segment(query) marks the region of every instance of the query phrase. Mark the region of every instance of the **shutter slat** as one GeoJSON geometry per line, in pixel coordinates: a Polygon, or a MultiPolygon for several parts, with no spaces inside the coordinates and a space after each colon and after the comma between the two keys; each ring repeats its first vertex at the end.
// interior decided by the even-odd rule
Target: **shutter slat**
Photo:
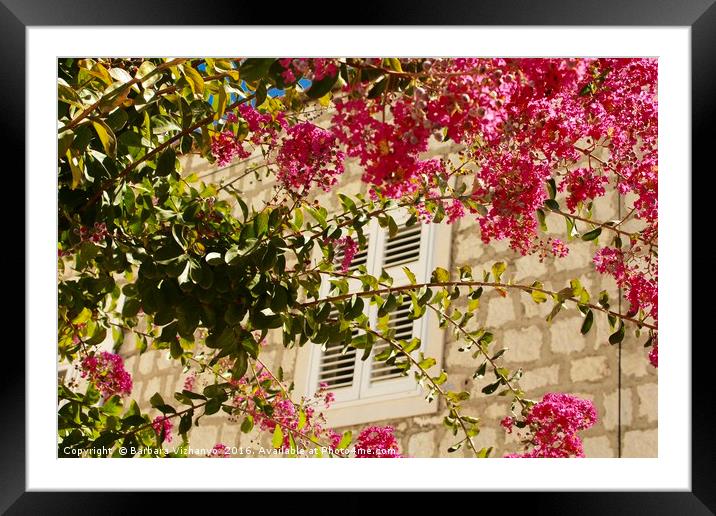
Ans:
{"type": "Polygon", "coordinates": [[[327,374],[331,373],[329,374],[337,375],[339,376],[345,372],[351,372],[351,375],[354,368],[354,364],[350,364],[346,366],[346,365],[339,367],[332,367],[329,371],[328,369],[324,371],[327,374]]]}
{"type": "Polygon", "coordinates": [[[352,383],[353,374],[352,370],[347,373],[342,374],[338,375],[334,375],[333,372],[327,372],[324,374],[322,374],[320,378],[329,382],[334,381],[341,379],[349,379],[352,383]]]}
{"type": "Polygon", "coordinates": [[[383,266],[388,267],[419,260],[422,229],[420,225],[416,225],[409,228],[402,227],[395,236],[386,240],[383,256],[383,266]]]}
{"type": "Polygon", "coordinates": [[[349,355],[338,357],[330,357],[330,360],[322,360],[322,365],[323,369],[330,367],[336,367],[340,365],[347,364],[353,364],[355,361],[355,354],[351,354],[353,355],[349,355]]]}

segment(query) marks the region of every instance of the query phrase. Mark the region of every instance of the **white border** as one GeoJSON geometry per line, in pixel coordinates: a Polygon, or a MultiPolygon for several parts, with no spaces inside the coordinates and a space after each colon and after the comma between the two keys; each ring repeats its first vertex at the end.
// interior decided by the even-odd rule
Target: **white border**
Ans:
{"type": "Polygon", "coordinates": [[[690,29],[686,27],[656,28],[336,28],[125,28],[109,27],[77,28],[29,27],[27,33],[27,218],[28,224],[27,255],[27,490],[258,489],[373,489],[590,490],[690,490],[691,421],[690,366],[690,158],[690,29]],[[94,55],[170,56],[233,55],[325,55],[327,49],[335,56],[383,55],[580,56],[659,56],[660,136],[660,270],[661,336],[659,382],[659,459],[521,460],[518,466],[513,459],[476,460],[412,459],[375,462],[356,460],[212,461],[206,468],[212,475],[196,475],[204,459],[166,461],[93,459],[56,459],[55,364],[56,279],[55,275],[56,195],[55,183],[56,107],[56,57],[94,55]]]}

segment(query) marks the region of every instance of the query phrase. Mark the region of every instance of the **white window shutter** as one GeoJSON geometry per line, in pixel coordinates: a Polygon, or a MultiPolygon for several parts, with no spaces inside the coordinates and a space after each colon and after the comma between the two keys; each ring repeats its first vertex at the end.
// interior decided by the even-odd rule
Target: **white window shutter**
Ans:
{"type": "MultiPolygon", "coordinates": [[[[393,215],[399,228],[396,234],[390,237],[387,229],[380,228],[376,240],[376,250],[373,274],[378,278],[383,268],[394,280],[393,286],[407,285],[410,281],[402,268],[408,267],[419,282],[423,282],[426,276],[425,269],[430,252],[428,245],[432,225],[417,223],[411,226],[404,226],[408,216],[407,210],[393,215]]],[[[417,385],[412,374],[405,376],[396,367],[375,360],[375,356],[379,354],[390,345],[384,341],[379,341],[374,344],[371,356],[364,364],[361,379],[360,398],[366,398],[416,390],[417,385]]],[[[423,319],[413,321],[408,318],[410,304],[409,300],[389,314],[389,327],[395,330],[394,339],[399,340],[409,340],[415,337],[422,338],[423,319]]],[[[370,315],[372,327],[377,326],[377,307],[372,306],[370,315]]]]}

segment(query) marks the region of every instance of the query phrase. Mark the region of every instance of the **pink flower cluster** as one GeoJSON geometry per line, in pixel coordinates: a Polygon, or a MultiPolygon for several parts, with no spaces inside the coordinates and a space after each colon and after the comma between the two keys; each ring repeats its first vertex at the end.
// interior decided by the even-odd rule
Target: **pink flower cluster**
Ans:
{"type": "Polygon", "coordinates": [[[131,393],[133,385],[131,375],[125,370],[123,360],[120,355],[104,351],[98,354],[92,354],[85,356],[81,362],[81,376],[88,379],[99,391],[105,400],[114,395],[118,395],[123,396],[131,393]]]}
{"type": "Polygon", "coordinates": [[[419,155],[428,149],[428,139],[433,133],[433,123],[427,120],[420,120],[412,108],[413,100],[405,98],[395,102],[391,107],[393,122],[381,121],[375,116],[384,109],[380,103],[358,99],[345,101],[336,100],[336,112],[332,119],[332,131],[346,150],[348,156],[357,157],[364,168],[363,181],[379,188],[382,194],[392,198],[398,198],[414,192],[425,183],[432,185],[434,174],[445,174],[440,159],[422,160],[419,155]]]}
{"type": "Polygon", "coordinates": [[[79,235],[82,242],[88,241],[94,243],[100,243],[103,239],[109,235],[107,228],[105,223],[101,222],[96,222],[92,228],[89,228],[85,226],[81,226],[77,229],[75,229],[75,233],[79,235]]]}
{"type": "Polygon", "coordinates": [[[648,357],[650,362],[653,367],[658,368],[658,343],[656,339],[655,339],[653,343],[650,351],[648,357]]]}
{"type": "Polygon", "coordinates": [[[313,186],[317,186],[327,191],[336,183],[337,177],[344,172],[344,153],[336,149],[335,138],[332,133],[309,122],[302,122],[288,128],[277,155],[276,160],[278,167],[277,180],[291,191],[301,194],[307,193],[313,186]]]}
{"type": "Polygon", "coordinates": [[[231,454],[229,447],[222,443],[216,443],[213,447],[209,454],[210,458],[230,458],[231,454]]]}
{"type": "Polygon", "coordinates": [[[241,392],[233,398],[233,404],[240,407],[254,418],[254,424],[266,432],[273,432],[278,424],[284,432],[283,449],[289,449],[290,441],[287,429],[299,431],[303,434],[312,434],[318,438],[324,437],[330,440],[334,437],[335,432],[325,427],[325,418],[322,412],[316,411],[316,404],[323,403],[326,409],[334,400],[333,394],[326,391],[326,384],[321,384],[313,399],[306,400],[303,407],[303,413],[305,417],[304,426],[299,430],[299,425],[301,418],[300,412],[296,405],[283,391],[275,392],[269,392],[277,387],[270,372],[266,370],[259,370],[257,376],[258,382],[253,384],[245,377],[238,381],[236,385],[241,392]],[[266,405],[270,406],[267,411],[266,405]]]}
{"type": "Polygon", "coordinates": [[[164,431],[164,442],[171,442],[173,438],[172,432],[173,424],[170,419],[165,416],[157,416],[152,422],[151,426],[154,430],[158,436],[161,436],[164,431]]]}
{"type": "MultiPolygon", "coordinates": [[[[431,174],[445,174],[444,168],[426,167],[419,154],[425,151],[431,135],[440,141],[448,138],[467,147],[466,157],[477,163],[473,190],[475,199],[488,208],[488,213],[479,217],[483,241],[509,239],[512,247],[525,255],[542,247],[534,214],[546,201],[545,181],[553,176],[554,170],[575,166],[589,153],[603,147],[611,154],[608,164],[589,158],[589,168],[581,167],[568,173],[559,186],[568,192],[567,207],[573,211],[579,203],[602,196],[611,177],[623,192],[634,191],[639,195],[636,207],[644,220],[655,221],[656,171],[656,59],[440,59],[429,62],[430,87],[415,86],[413,94],[371,100],[360,98],[336,101],[336,113],[332,120],[333,129],[349,156],[357,157],[364,168],[364,180],[389,197],[399,197],[432,187],[431,174]],[[387,121],[384,112],[386,103],[393,118],[387,121]]],[[[468,212],[456,201],[445,206],[449,221],[454,221],[468,212]]],[[[363,84],[345,87],[350,91],[362,92],[363,84]]]]}
{"type": "Polygon", "coordinates": [[[634,248],[627,253],[617,248],[605,247],[598,250],[594,257],[595,268],[598,272],[610,275],[614,277],[619,287],[623,288],[625,297],[630,303],[629,313],[636,313],[641,309],[656,321],[658,320],[658,286],[656,278],[658,273],[656,257],[650,255],[645,258],[641,258],[633,252],[634,248]]]}
{"type": "Polygon", "coordinates": [[[305,59],[307,58],[283,58],[278,60],[279,63],[284,70],[281,75],[285,83],[290,84],[296,82],[299,78],[303,77],[312,81],[321,81],[325,76],[335,77],[338,70],[337,62],[335,59],[317,58],[305,59]]]}
{"type": "Polygon", "coordinates": [[[566,257],[569,253],[569,249],[563,241],[559,239],[551,239],[551,250],[553,255],[560,258],[566,257]]]}
{"type": "MultiPolygon", "coordinates": [[[[335,452],[342,438],[341,434],[325,426],[325,415],[317,409],[319,405],[327,410],[335,400],[334,394],[327,391],[327,384],[322,381],[313,397],[303,401],[302,408],[305,419],[303,426],[299,429],[302,417],[296,404],[287,397],[283,391],[275,392],[277,386],[269,371],[259,370],[255,382],[251,382],[245,377],[234,384],[239,391],[233,400],[233,404],[252,416],[255,424],[261,431],[273,433],[278,423],[284,432],[283,449],[290,449],[289,431],[292,430],[327,441],[335,452]]],[[[363,429],[356,440],[355,451],[357,458],[395,458],[401,456],[397,441],[392,427],[382,427],[372,426],[363,429]]]]}
{"type": "Polygon", "coordinates": [[[603,175],[595,174],[594,170],[585,168],[579,168],[569,172],[558,187],[560,191],[566,190],[569,194],[566,200],[568,208],[572,213],[577,208],[578,204],[586,200],[592,200],[605,194],[605,185],[608,181],[607,177],[603,175]]]}
{"type": "Polygon", "coordinates": [[[224,130],[213,136],[211,140],[211,151],[219,166],[226,166],[232,161],[237,158],[245,159],[252,153],[245,149],[241,141],[237,139],[235,135],[230,130],[224,130]]]}
{"type": "Polygon", "coordinates": [[[246,147],[247,142],[254,145],[266,144],[271,145],[276,143],[280,130],[289,127],[282,112],[278,113],[275,118],[270,114],[262,112],[246,102],[238,107],[238,113],[246,124],[249,132],[247,139],[243,141],[236,136],[234,131],[230,129],[230,125],[238,122],[239,118],[235,112],[228,112],[225,118],[226,123],[221,131],[211,137],[211,151],[219,166],[226,166],[235,159],[244,159],[249,157],[252,151],[246,147]]]}
{"type": "MultiPolygon", "coordinates": [[[[584,457],[584,453],[581,439],[577,436],[577,432],[593,426],[597,419],[596,410],[591,402],[568,394],[560,393],[547,393],[541,401],[533,406],[524,420],[532,432],[530,443],[531,448],[523,454],[509,454],[505,457],[520,458],[533,458],[554,457],[558,458],[577,457],[584,457]]],[[[510,418],[505,418],[501,423],[510,433],[514,421],[510,418]]]]}
{"type": "Polygon", "coordinates": [[[280,130],[288,128],[284,113],[280,112],[276,115],[275,119],[271,114],[262,112],[251,105],[246,103],[239,106],[238,110],[241,117],[247,124],[249,133],[248,138],[254,145],[265,144],[275,144],[277,140],[280,130]]]}
{"type": "Polygon", "coordinates": [[[337,249],[343,254],[341,262],[341,269],[343,273],[346,273],[349,269],[354,258],[358,250],[358,245],[352,237],[348,236],[344,236],[337,241],[337,249]]]}
{"type": "MultiPolygon", "coordinates": [[[[547,393],[541,401],[533,406],[526,417],[525,422],[529,427],[531,431],[530,449],[523,454],[509,454],[505,457],[520,458],[555,458],[584,457],[582,442],[576,432],[589,428],[594,425],[597,420],[597,414],[594,405],[589,401],[565,393],[547,393]]],[[[510,418],[505,418],[501,423],[510,433],[514,421],[510,418]]]]}
{"type": "Polygon", "coordinates": [[[357,458],[401,458],[399,446],[395,437],[393,427],[389,426],[369,426],[362,430],[357,439],[355,447],[355,453],[357,458]]]}
{"type": "Polygon", "coordinates": [[[193,372],[187,376],[184,381],[183,388],[185,390],[189,391],[193,391],[195,387],[196,383],[196,374],[193,372]]]}

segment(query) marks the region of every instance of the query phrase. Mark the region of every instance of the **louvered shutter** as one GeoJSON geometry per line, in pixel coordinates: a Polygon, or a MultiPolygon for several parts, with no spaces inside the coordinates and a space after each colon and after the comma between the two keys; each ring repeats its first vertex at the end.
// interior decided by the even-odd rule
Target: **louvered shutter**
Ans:
{"type": "MultiPolygon", "coordinates": [[[[399,227],[397,233],[391,237],[386,230],[381,230],[377,236],[374,268],[374,275],[379,276],[383,268],[394,280],[393,286],[400,286],[410,283],[403,269],[405,266],[415,275],[418,282],[424,282],[426,260],[429,254],[429,241],[430,225],[418,224],[406,227],[407,211],[394,216],[399,227]]],[[[377,341],[373,348],[372,355],[363,368],[360,397],[370,397],[412,390],[417,386],[412,375],[404,376],[399,369],[384,362],[376,361],[375,358],[390,345],[384,341],[377,341]]],[[[410,302],[408,301],[389,314],[388,326],[395,331],[394,339],[399,340],[409,340],[415,337],[422,338],[423,320],[419,319],[414,321],[409,319],[410,302]]],[[[377,307],[372,307],[371,322],[373,326],[377,326],[377,307]]]]}

